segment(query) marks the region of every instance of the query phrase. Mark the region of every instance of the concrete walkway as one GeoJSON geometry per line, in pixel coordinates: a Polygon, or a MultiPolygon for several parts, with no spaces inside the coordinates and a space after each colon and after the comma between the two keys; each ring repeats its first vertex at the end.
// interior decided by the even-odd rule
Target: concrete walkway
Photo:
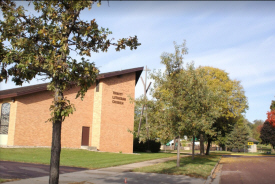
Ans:
{"type": "MultiPolygon", "coordinates": [[[[124,183],[135,184],[170,184],[168,183],[175,184],[205,184],[206,180],[199,178],[194,178],[186,176],[180,175],[172,175],[148,173],[127,172],[135,168],[143,167],[167,161],[177,159],[174,157],[172,158],[165,158],[154,160],[124,165],[113,167],[105,168],[94,170],[87,170],[69,173],[64,174],[60,174],[59,179],[59,184],[110,184],[108,183],[115,184],[120,184],[124,183]]],[[[29,183],[35,184],[48,183],[49,177],[45,176],[46,177],[41,177],[19,180],[20,181],[7,182],[7,184],[31,184],[29,183]]]]}

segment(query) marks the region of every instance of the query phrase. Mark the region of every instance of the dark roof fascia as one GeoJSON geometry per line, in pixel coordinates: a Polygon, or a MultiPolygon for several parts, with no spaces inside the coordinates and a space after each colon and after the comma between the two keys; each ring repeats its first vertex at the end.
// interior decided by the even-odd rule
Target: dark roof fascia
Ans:
{"type": "Polygon", "coordinates": [[[0,99],[9,98],[11,98],[24,95],[26,94],[30,94],[33,93],[47,90],[47,87],[48,83],[44,83],[42,84],[33,85],[29,86],[16,88],[0,91],[0,99]]]}
{"type": "MultiPolygon", "coordinates": [[[[43,83],[45,84],[40,84],[29,86],[16,88],[5,90],[0,91],[0,99],[9,98],[11,98],[24,95],[33,93],[37,92],[46,91],[48,83],[43,83]]],[[[121,75],[135,72],[136,73],[135,84],[137,84],[137,80],[138,81],[143,70],[143,67],[138,67],[140,68],[134,68],[125,70],[117,71],[106,73],[99,74],[97,78],[98,80],[111,77],[117,76],[121,75]]]]}
{"type": "Polygon", "coordinates": [[[136,84],[142,72],[144,67],[138,67],[140,68],[135,68],[124,70],[111,72],[107,73],[99,74],[97,78],[98,79],[100,80],[101,79],[112,77],[121,75],[131,73],[136,72],[136,84]]]}

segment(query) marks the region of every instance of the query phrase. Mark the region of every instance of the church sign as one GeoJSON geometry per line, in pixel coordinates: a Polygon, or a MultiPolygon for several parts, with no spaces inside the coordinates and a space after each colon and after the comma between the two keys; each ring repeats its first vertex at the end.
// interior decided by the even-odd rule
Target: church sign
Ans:
{"type": "Polygon", "coordinates": [[[122,105],[125,103],[122,101],[126,101],[126,98],[122,97],[123,95],[123,93],[113,91],[112,102],[113,103],[122,105]]]}

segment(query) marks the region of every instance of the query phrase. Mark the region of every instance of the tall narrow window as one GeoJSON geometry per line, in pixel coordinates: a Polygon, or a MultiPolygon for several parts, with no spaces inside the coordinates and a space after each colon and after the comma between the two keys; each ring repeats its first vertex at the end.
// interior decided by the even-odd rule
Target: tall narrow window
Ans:
{"type": "Polygon", "coordinates": [[[0,134],[8,134],[9,119],[10,113],[10,103],[3,103],[1,108],[1,112],[0,127],[0,134]]]}
{"type": "Polygon", "coordinates": [[[96,92],[99,92],[99,80],[96,80],[96,92]]]}

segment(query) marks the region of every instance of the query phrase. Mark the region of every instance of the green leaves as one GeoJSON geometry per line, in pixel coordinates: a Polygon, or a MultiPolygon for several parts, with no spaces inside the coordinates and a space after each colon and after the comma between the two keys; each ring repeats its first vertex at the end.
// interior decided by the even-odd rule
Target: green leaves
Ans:
{"type": "Polygon", "coordinates": [[[197,132],[202,131],[207,131],[211,127],[213,120],[219,116],[221,109],[216,105],[221,93],[217,91],[211,91],[208,87],[206,79],[204,77],[206,71],[202,70],[198,70],[194,67],[194,63],[187,63],[185,67],[183,65],[183,55],[188,53],[184,42],[181,46],[174,43],[175,47],[175,53],[163,53],[161,57],[161,63],[167,66],[163,75],[160,71],[152,73],[151,78],[155,80],[153,93],[155,109],[152,115],[155,120],[154,126],[161,127],[164,132],[166,133],[170,132],[171,136],[186,135],[192,135],[197,132]],[[169,132],[166,128],[169,127],[169,132]]]}
{"type": "Polygon", "coordinates": [[[50,106],[51,116],[47,121],[52,122],[54,122],[53,123],[57,121],[62,122],[64,121],[67,116],[68,118],[70,114],[74,114],[72,113],[76,110],[74,105],[69,103],[71,102],[65,98],[61,98],[52,102],[54,103],[54,104],[50,106]]]}
{"type": "Polygon", "coordinates": [[[243,88],[240,83],[240,81],[232,80],[229,78],[229,74],[224,71],[220,69],[206,66],[204,67],[200,66],[197,70],[204,70],[204,76],[203,76],[207,83],[209,90],[219,93],[218,98],[215,104],[220,108],[221,112],[218,118],[215,119],[213,124],[207,133],[209,138],[211,137],[211,140],[223,140],[220,136],[226,136],[232,130],[231,126],[235,124],[238,118],[242,116],[242,115],[248,107],[247,103],[247,99],[244,92],[243,88]]]}

